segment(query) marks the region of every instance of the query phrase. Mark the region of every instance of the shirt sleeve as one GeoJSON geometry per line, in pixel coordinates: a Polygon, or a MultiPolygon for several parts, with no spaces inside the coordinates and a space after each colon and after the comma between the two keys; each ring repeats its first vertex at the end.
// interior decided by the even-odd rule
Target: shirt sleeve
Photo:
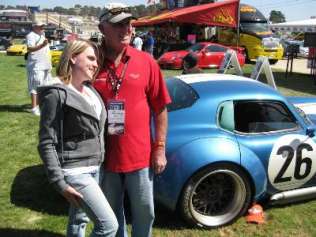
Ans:
{"type": "Polygon", "coordinates": [[[36,43],[36,40],[33,34],[31,33],[27,35],[26,38],[26,43],[28,47],[34,47],[36,43]]]}
{"type": "Polygon", "coordinates": [[[32,32],[30,33],[26,36],[26,41],[27,47],[33,47],[39,45],[39,44],[43,43],[44,39],[43,41],[44,37],[43,39],[42,35],[38,36],[32,32]]]}
{"type": "Polygon", "coordinates": [[[59,105],[59,97],[51,90],[46,90],[46,91],[39,93],[40,98],[39,98],[41,114],[39,134],[39,141],[38,150],[41,158],[44,164],[44,167],[48,177],[49,183],[52,183],[57,191],[61,192],[68,186],[64,179],[60,162],[57,154],[56,147],[58,143],[58,138],[60,123],[60,117],[61,109],[59,105]]]}
{"type": "Polygon", "coordinates": [[[150,76],[147,91],[147,96],[152,110],[156,113],[158,113],[164,109],[167,104],[171,103],[171,99],[168,92],[166,84],[163,78],[162,74],[158,65],[151,57],[150,60],[150,76]]]}

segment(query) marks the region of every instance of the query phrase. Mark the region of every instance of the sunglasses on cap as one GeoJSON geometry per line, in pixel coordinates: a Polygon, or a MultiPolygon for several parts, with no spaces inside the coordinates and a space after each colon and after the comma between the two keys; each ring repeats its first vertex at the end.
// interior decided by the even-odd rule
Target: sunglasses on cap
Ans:
{"type": "Polygon", "coordinates": [[[121,13],[131,13],[131,10],[127,7],[118,7],[110,9],[105,9],[105,12],[101,15],[100,15],[99,19],[101,19],[107,15],[110,15],[106,18],[109,18],[114,15],[117,15],[121,13]]]}

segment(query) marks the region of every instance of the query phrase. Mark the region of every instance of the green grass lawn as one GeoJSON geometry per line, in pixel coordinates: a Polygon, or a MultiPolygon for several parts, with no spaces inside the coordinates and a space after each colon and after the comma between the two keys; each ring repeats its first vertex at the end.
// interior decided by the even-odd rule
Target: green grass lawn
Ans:
{"type": "MultiPolygon", "coordinates": [[[[27,91],[25,64],[23,57],[10,57],[0,54],[0,168],[0,237],[7,237],[47,237],[53,237],[64,236],[67,219],[67,203],[48,184],[36,148],[37,144],[38,118],[29,113],[30,101],[27,91]]],[[[283,237],[292,236],[309,237],[316,236],[316,200],[297,204],[267,208],[265,212],[267,223],[262,225],[247,224],[243,217],[232,225],[214,230],[205,230],[198,228],[192,229],[187,227],[180,219],[178,215],[158,205],[156,207],[156,218],[153,236],[158,237],[164,237],[241,236],[266,236],[283,237]]],[[[316,87],[309,75],[294,74],[285,81],[283,72],[275,72],[276,83],[283,95],[316,96],[316,87]]],[[[247,65],[243,69],[248,76],[254,65],[247,65]]],[[[181,71],[164,71],[164,75],[172,75],[181,73],[181,71]]],[[[92,226],[89,225],[89,232],[92,226]]]]}

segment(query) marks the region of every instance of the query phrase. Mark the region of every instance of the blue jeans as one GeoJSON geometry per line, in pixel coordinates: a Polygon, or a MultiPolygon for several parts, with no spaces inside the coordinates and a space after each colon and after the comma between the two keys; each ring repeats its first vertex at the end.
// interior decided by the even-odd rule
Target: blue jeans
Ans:
{"type": "Polygon", "coordinates": [[[116,215],[119,224],[119,228],[116,237],[127,237],[126,223],[124,211],[124,192],[127,191],[130,203],[132,216],[132,237],[150,237],[152,232],[152,225],[155,217],[154,212],[153,187],[153,176],[152,169],[146,168],[132,172],[124,173],[114,173],[105,171],[102,187],[106,197],[116,215]]]}
{"type": "Polygon", "coordinates": [[[90,237],[114,237],[116,233],[118,228],[118,224],[115,215],[110,206],[101,189],[99,185],[99,171],[94,172],[70,176],[66,176],[65,179],[68,184],[74,188],[83,195],[83,199],[80,200],[80,208],[75,207],[74,205],[70,205],[69,212],[69,221],[67,229],[67,237],[84,237],[85,235],[86,224],[89,222],[89,218],[93,221],[94,227],[90,237]]]}

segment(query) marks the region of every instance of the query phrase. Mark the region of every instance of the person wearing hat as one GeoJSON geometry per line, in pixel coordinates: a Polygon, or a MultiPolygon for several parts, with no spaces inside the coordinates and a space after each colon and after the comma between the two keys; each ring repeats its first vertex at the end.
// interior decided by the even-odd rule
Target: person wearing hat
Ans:
{"type": "Polygon", "coordinates": [[[51,60],[49,50],[48,40],[45,38],[44,29],[44,24],[40,22],[34,22],[32,25],[32,31],[26,36],[27,52],[27,64],[28,90],[31,97],[31,101],[32,111],[33,114],[38,116],[40,115],[40,111],[38,106],[37,89],[38,86],[43,85],[47,83],[51,80],[51,60]]]}
{"type": "Polygon", "coordinates": [[[197,55],[193,52],[189,52],[183,59],[183,70],[182,74],[188,74],[203,73],[203,71],[198,67],[197,62],[198,64],[198,59],[197,55]]]}
{"type": "Polygon", "coordinates": [[[126,190],[129,197],[132,215],[132,237],[148,237],[152,235],[152,226],[154,219],[153,174],[160,174],[165,168],[167,163],[165,155],[165,147],[167,128],[167,112],[166,105],[171,102],[168,92],[159,67],[155,60],[147,53],[138,50],[130,46],[132,31],[131,20],[134,18],[128,8],[109,8],[104,10],[100,17],[99,29],[103,35],[102,42],[99,47],[99,73],[94,84],[107,106],[108,112],[108,128],[107,145],[105,161],[105,172],[102,185],[104,193],[117,217],[119,225],[117,236],[122,237],[127,236],[124,209],[124,195],[126,190]],[[155,131],[153,137],[150,128],[151,114],[153,118],[155,131]]]}

